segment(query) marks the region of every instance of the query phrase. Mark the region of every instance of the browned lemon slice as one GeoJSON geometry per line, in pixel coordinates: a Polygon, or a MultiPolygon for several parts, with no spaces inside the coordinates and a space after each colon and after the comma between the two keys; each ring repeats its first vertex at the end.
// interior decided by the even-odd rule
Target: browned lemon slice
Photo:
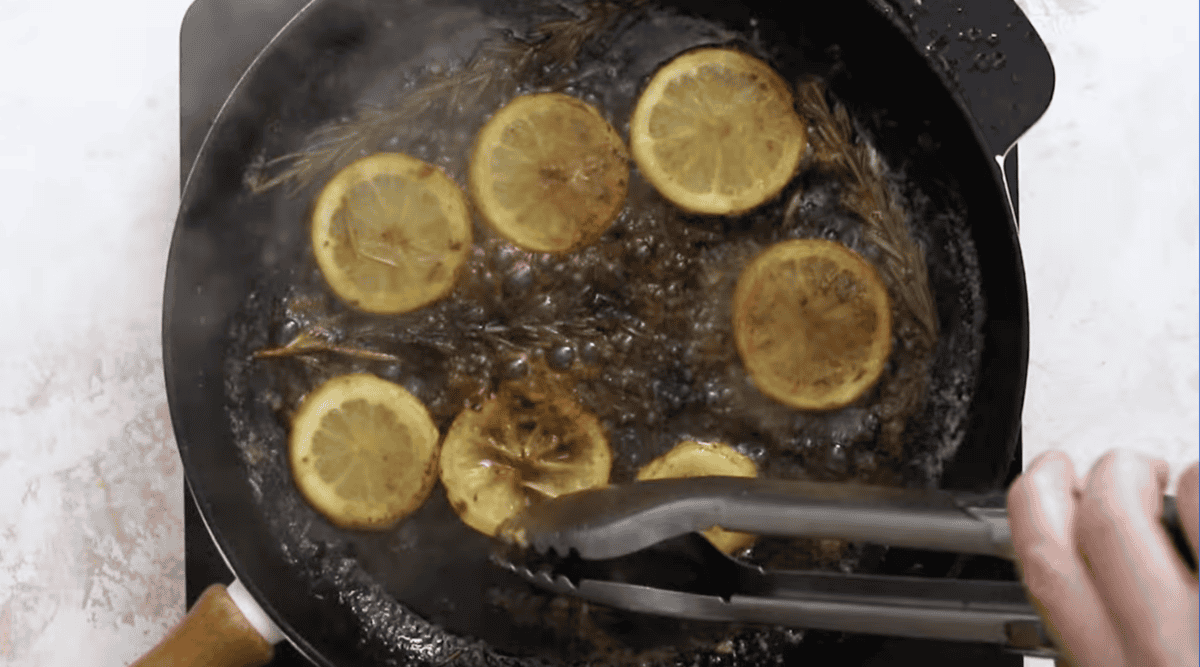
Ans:
{"type": "Polygon", "coordinates": [[[495,114],[478,134],[470,167],[471,194],[482,216],[498,233],[525,249],[543,252],[565,252],[593,243],[607,230],[624,206],[629,174],[628,154],[620,136],[593,106],[572,97],[554,92],[518,97],[495,114]]]}
{"type": "Polygon", "coordinates": [[[337,173],[322,190],[315,202],[312,217],[312,245],[319,267],[335,294],[360,310],[382,313],[401,313],[411,311],[440,299],[452,290],[472,243],[469,208],[463,191],[439,169],[410,156],[397,153],[380,153],[355,161],[337,173]]]}
{"type": "Polygon", "coordinates": [[[789,240],[773,245],[750,262],[739,277],[734,296],[733,323],[736,344],[742,360],[758,388],[769,397],[795,408],[811,410],[833,410],[853,402],[878,380],[891,351],[892,319],[887,291],[873,265],[843,245],[832,240],[789,240]]]}
{"type": "Polygon", "coordinates": [[[728,215],[746,211],[776,196],[794,175],[806,145],[806,126],[794,110],[791,88],[768,64],[737,50],[707,48],[684,53],[657,71],[643,91],[630,122],[630,148],[641,173],[667,199],[686,210],[706,214],[728,215]]]}
{"type": "Polygon", "coordinates": [[[465,523],[483,534],[493,536],[503,522],[519,513],[532,502],[606,485],[610,474],[612,459],[607,439],[597,419],[570,398],[546,396],[545,401],[531,406],[502,396],[485,403],[479,411],[468,409],[458,416],[447,434],[441,457],[441,478],[451,505],[465,523]]]}
{"type": "Polygon", "coordinates": [[[439,434],[425,406],[402,387],[368,374],[352,374],[332,378],[307,395],[294,417],[289,442],[289,456],[294,480],[305,499],[336,525],[347,528],[386,529],[419,507],[425,501],[436,479],[436,463],[439,434]]]}
{"type": "MultiPolygon", "coordinates": [[[[757,468],[752,460],[724,443],[686,440],[676,445],[672,450],[648,463],[637,473],[637,481],[647,480],[712,476],[757,477],[757,468]]],[[[719,527],[714,527],[704,532],[705,537],[721,551],[730,554],[749,547],[757,537],[751,534],[727,531],[719,527]]]]}

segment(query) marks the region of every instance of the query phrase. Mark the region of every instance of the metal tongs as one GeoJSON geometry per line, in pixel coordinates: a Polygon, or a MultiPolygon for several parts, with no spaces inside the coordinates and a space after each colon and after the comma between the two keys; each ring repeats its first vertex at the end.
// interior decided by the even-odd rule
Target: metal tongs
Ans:
{"type": "MultiPolygon", "coordinates": [[[[714,526],[759,535],[832,538],[883,545],[1015,559],[1003,493],[971,494],[823,483],[720,477],[649,481],[582,492],[537,504],[504,526],[493,560],[539,587],[619,609],[685,619],[760,624],[917,638],[992,643],[1026,655],[1056,658],[1055,647],[1020,582],[798,571],[769,571],[725,555],[696,533],[714,526]]],[[[1164,499],[1163,521],[1177,546],[1195,570],[1171,496],[1164,499]]]]}

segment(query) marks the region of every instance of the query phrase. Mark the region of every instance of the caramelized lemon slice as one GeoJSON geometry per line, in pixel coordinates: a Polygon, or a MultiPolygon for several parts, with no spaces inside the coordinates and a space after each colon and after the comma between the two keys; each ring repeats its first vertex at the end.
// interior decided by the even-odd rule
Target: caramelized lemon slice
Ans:
{"type": "Polygon", "coordinates": [[[554,93],[519,96],[493,116],[478,134],[470,167],[471,194],[482,216],[498,233],[525,249],[542,252],[564,252],[591,244],[607,230],[624,206],[629,174],[628,154],[621,138],[595,108],[571,96],[554,93]]]}
{"type": "Polygon", "coordinates": [[[397,153],[380,153],[356,161],[338,172],[321,191],[315,202],[312,217],[312,248],[322,272],[335,294],[361,310],[380,313],[404,313],[441,299],[452,289],[469,252],[472,240],[468,205],[462,190],[442,171],[415,158],[397,153]]]}
{"type": "Polygon", "coordinates": [[[892,317],[886,288],[872,265],[842,244],[833,241],[812,239],[786,241],[773,245],[749,263],[739,277],[734,296],[733,321],[735,341],[742,360],[760,391],[778,401],[795,408],[810,410],[831,410],[852,403],[877,381],[891,352],[892,317]]]}
{"type": "Polygon", "coordinates": [[[706,214],[728,215],[748,211],[778,194],[794,174],[806,145],[806,127],[794,109],[791,88],[769,65],[738,50],[706,48],[685,53],[661,68],[651,79],[638,101],[630,123],[630,148],[640,170],[662,195],[685,210],[706,214]]]}
{"type": "MultiPolygon", "coordinates": [[[[757,468],[752,460],[724,443],[686,440],[676,445],[672,450],[648,463],[637,473],[637,481],[710,476],[757,477],[757,468]]],[[[705,537],[721,551],[730,554],[749,547],[757,537],[751,534],[727,531],[719,527],[714,527],[704,532],[705,537]]]]}
{"type": "Polygon", "coordinates": [[[484,534],[493,536],[504,521],[515,516],[531,503],[607,484],[612,464],[612,454],[602,429],[596,418],[572,399],[547,393],[543,395],[517,397],[504,394],[485,403],[479,411],[467,409],[457,417],[447,434],[441,457],[441,478],[451,505],[464,523],[484,534]]]}
{"type": "Polygon", "coordinates": [[[423,504],[436,480],[438,432],[425,406],[402,387],[368,374],[350,374],[330,379],[307,396],[294,416],[289,444],[289,457],[295,483],[307,501],[336,525],[346,528],[387,529],[423,504]]]}

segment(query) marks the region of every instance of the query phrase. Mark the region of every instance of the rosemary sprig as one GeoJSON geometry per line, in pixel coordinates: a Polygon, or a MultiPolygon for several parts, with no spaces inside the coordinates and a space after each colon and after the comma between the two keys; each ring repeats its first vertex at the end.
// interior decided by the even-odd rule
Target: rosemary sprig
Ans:
{"type": "Polygon", "coordinates": [[[547,21],[536,26],[527,40],[512,37],[484,42],[474,56],[463,67],[432,75],[427,81],[406,93],[388,107],[362,106],[352,118],[322,126],[309,135],[302,150],[252,164],[243,180],[252,193],[259,194],[286,184],[291,195],[316,182],[319,178],[380,147],[393,138],[413,139],[470,111],[489,93],[510,98],[520,83],[538,78],[550,70],[564,71],[574,65],[585,45],[608,28],[616,17],[644,0],[623,3],[605,0],[586,4],[581,18],[547,21]]]}
{"type": "Polygon", "coordinates": [[[252,356],[257,359],[266,358],[280,358],[311,354],[319,352],[329,352],[366,360],[399,363],[401,359],[394,355],[353,345],[345,345],[332,342],[334,336],[330,330],[318,325],[302,331],[296,338],[283,346],[255,351],[252,356]]]}
{"type": "Polygon", "coordinates": [[[938,325],[924,252],[908,231],[904,212],[889,188],[880,157],[868,143],[856,139],[849,115],[842,105],[831,108],[826,100],[824,87],[818,80],[803,82],[796,91],[800,112],[812,123],[811,141],[817,162],[843,178],[842,204],[863,219],[866,239],[881,250],[883,257],[878,267],[893,300],[893,317],[897,335],[908,350],[909,363],[900,365],[882,385],[880,409],[882,424],[882,444],[894,455],[901,454],[901,437],[908,418],[922,403],[929,364],[937,342],[938,325]]]}
{"type": "Polygon", "coordinates": [[[811,137],[817,160],[846,175],[842,204],[863,218],[868,240],[882,250],[884,255],[881,271],[901,304],[898,310],[920,326],[922,339],[931,346],[936,343],[938,328],[923,250],[908,232],[905,222],[905,213],[892,196],[882,171],[880,157],[868,143],[854,140],[852,123],[844,107],[830,108],[826,102],[823,87],[818,81],[810,81],[799,86],[798,97],[801,110],[813,123],[815,131],[811,137]]]}

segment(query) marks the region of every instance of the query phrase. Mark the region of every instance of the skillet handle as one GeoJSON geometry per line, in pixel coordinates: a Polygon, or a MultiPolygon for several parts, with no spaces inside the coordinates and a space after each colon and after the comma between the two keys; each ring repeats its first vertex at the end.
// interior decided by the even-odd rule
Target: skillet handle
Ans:
{"type": "Polygon", "coordinates": [[[1048,49],[1015,0],[871,0],[876,7],[909,37],[914,46],[928,60],[976,123],[992,155],[1004,156],[1015,143],[1046,111],[1054,91],[1055,72],[1048,49]]]}
{"type": "Polygon", "coordinates": [[[184,619],[157,645],[130,667],[262,667],[270,662],[274,654],[273,643],[264,637],[239,609],[239,605],[231,594],[240,582],[236,582],[228,589],[220,584],[214,584],[205,590],[184,619]]]}

